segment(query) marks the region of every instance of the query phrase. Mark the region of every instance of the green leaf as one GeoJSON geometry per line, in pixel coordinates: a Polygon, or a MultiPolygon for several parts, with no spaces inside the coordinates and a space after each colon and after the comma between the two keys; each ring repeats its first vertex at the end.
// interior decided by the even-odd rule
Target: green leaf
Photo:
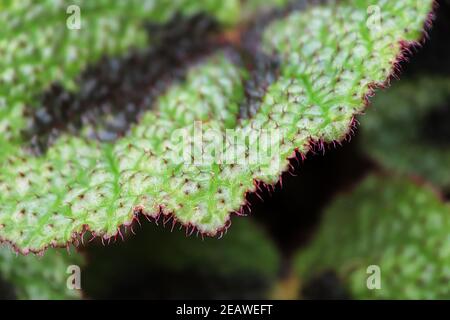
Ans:
{"type": "Polygon", "coordinates": [[[84,0],[68,1],[43,0],[38,4],[30,0],[20,2],[12,1],[3,1],[1,5],[0,20],[2,27],[0,31],[0,54],[2,58],[0,62],[0,129],[2,133],[1,140],[20,142],[20,131],[24,125],[23,110],[25,105],[32,104],[38,94],[54,82],[60,82],[69,88],[74,88],[76,76],[90,63],[96,61],[103,55],[117,55],[125,52],[132,47],[144,47],[147,43],[147,38],[143,22],[148,21],[163,23],[168,20],[176,13],[191,15],[201,12],[206,12],[225,24],[236,23],[239,19],[240,6],[239,1],[231,0],[226,2],[214,0],[201,1],[181,0],[172,1],[138,0],[121,1],[113,4],[109,0],[89,1],[84,0]],[[66,27],[66,21],[70,15],[65,12],[70,5],[78,5],[80,9],[81,30],[72,30],[66,27]]]}
{"type": "Polygon", "coordinates": [[[64,249],[52,250],[42,257],[31,255],[24,256],[15,254],[9,247],[0,246],[0,278],[10,284],[14,291],[14,295],[19,299],[35,299],[44,300],[51,299],[77,299],[81,297],[81,291],[76,289],[69,289],[67,286],[67,280],[71,274],[67,272],[69,267],[73,265],[81,265],[82,261],[82,257],[74,252],[70,254],[64,249]]]}
{"type": "MultiPolygon", "coordinates": [[[[227,54],[219,51],[191,69],[184,82],[175,85],[158,101],[154,112],[148,112],[126,137],[112,144],[101,144],[63,135],[43,157],[32,157],[19,145],[4,143],[8,154],[0,173],[0,237],[14,243],[21,252],[40,251],[51,245],[65,244],[87,228],[105,238],[116,236],[121,225],[130,225],[139,212],[153,217],[173,215],[180,223],[193,227],[208,235],[215,235],[226,225],[231,213],[242,210],[246,194],[257,190],[257,181],[272,184],[277,182],[281,173],[288,169],[288,158],[294,156],[296,150],[304,155],[312,149],[312,142],[321,143],[344,139],[352,127],[355,115],[364,109],[366,96],[389,77],[397,60],[402,54],[402,48],[418,40],[431,8],[432,1],[385,1],[351,0],[308,7],[302,11],[295,11],[268,25],[263,32],[262,47],[266,54],[277,56],[280,61],[279,78],[268,87],[260,108],[252,118],[239,118],[239,106],[244,100],[244,80],[248,77],[247,72],[234,64],[227,54]],[[381,24],[373,23],[376,13],[381,13],[381,24]],[[378,6],[376,10],[367,10],[374,2],[378,6]],[[236,148],[236,139],[245,138],[236,148]],[[232,161],[221,161],[220,154],[232,161]],[[229,136],[226,129],[235,129],[229,136]],[[197,139],[199,131],[203,138],[197,139]],[[271,141],[263,143],[268,136],[271,141]]],[[[10,142],[15,135],[9,132],[25,120],[18,111],[15,118],[5,118],[10,125],[5,140],[10,142]]],[[[23,87],[19,81],[6,86],[17,91],[16,101],[23,106],[23,87]]],[[[61,77],[69,74],[50,57],[46,63],[60,71],[61,77]]],[[[99,26],[85,29],[86,34],[104,39],[97,31],[99,26]]],[[[45,83],[63,78],[52,76],[45,83]]],[[[45,44],[47,40],[39,35],[38,39],[45,44]]],[[[115,33],[106,39],[116,39],[115,33]]],[[[114,20],[116,9],[109,20],[114,20]]]]}
{"type": "Polygon", "coordinates": [[[447,234],[450,227],[450,205],[442,201],[430,187],[400,177],[370,176],[351,193],[339,196],[326,211],[317,234],[308,248],[299,252],[296,261],[296,268],[304,283],[325,272],[334,271],[351,296],[358,299],[450,299],[450,290],[448,285],[450,256],[450,239],[447,234]],[[374,272],[367,268],[373,265],[380,267],[380,281],[381,289],[368,288],[367,281],[374,272]]]}
{"type": "Polygon", "coordinates": [[[432,182],[450,192],[450,151],[449,147],[450,95],[450,79],[444,78],[428,77],[424,74],[421,79],[415,79],[397,83],[388,91],[376,96],[371,107],[366,116],[362,117],[361,122],[362,136],[361,145],[368,154],[385,167],[406,174],[417,175],[432,182]]]}

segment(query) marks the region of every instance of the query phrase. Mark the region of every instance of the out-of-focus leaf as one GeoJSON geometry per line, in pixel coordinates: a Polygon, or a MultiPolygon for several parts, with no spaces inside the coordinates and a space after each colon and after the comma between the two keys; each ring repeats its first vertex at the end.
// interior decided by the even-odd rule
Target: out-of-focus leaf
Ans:
{"type": "Polygon", "coordinates": [[[389,90],[378,95],[374,98],[373,105],[368,111],[366,116],[361,117],[361,126],[362,134],[361,145],[368,154],[387,168],[404,173],[420,176],[450,191],[450,79],[442,77],[438,78],[424,76],[419,79],[398,82],[389,90]]]}
{"type": "Polygon", "coordinates": [[[196,237],[192,235],[188,237],[177,229],[170,233],[171,221],[167,223],[165,229],[161,226],[148,225],[135,236],[131,236],[124,242],[112,243],[105,247],[99,245],[88,247],[87,253],[90,261],[85,273],[87,295],[97,298],[104,298],[112,296],[121,297],[152,298],[238,298],[262,298],[267,297],[277,277],[280,266],[280,257],[277,249],[267,235],[251,219],[242,218],[234,221],[226,236],[221,239],[196,237]],[[167,278],[178,279],[172,281],[167,278]]]}
{"type": "Polygon", "coordinates": [[[83,260],[81,256],[73,252],[69,254],[65,249],[52,250],[42,257],[32,255],[22,256],[12,251],[10,247],[0,246],[0,277],[8,286],[9,290],[13,291],[8,298],[27,299],[79,299],[81,296],[81,291],[77,289],[68,288],[67,282],[73,271],[68,267],[73,266],[77,266],[81,267],[83,260]]]}
{"type": "Polygon", "coordinates": [[[447,234],[450,229],[450,206],[442,201],[431,188],[400,177],[370,176],[350,194],[340,195],[326,211],[320,227],[311,244],[306,249],[299,252],[296,261],[296,268],[305,286],[320,275],[325,275],[329,283],[333,283],[329,290],[337,290],[340,284],[350,297],[360,299],[374,298],[379,299],[450,299],[450,288],[448,284],[450,273],[448,266],[450,262],[450,239],[447,234]],[[379,268],[380,273],[369,266],[375,266],[379,268]],[[379,278],[380,289],[371,286],[376,286],[379,278]]]}

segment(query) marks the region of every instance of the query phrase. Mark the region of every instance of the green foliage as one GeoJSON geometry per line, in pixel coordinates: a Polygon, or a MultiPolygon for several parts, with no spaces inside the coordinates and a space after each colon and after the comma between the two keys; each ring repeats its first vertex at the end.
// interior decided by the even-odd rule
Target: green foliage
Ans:
{"type": "Polygon", "coordinates": [[[387,168],[404,173],[420,176],[438,185],[446,190],[450,190],[450,151],[449,146],[448,125],[450,110],[450,79],[424,76],[420,79],[397,82],[392,89],[376,96],[367,116],[362,117],[361,122],[362,138],[361,145],[368,154],[387,168]]]}
{"type": "Polygon", "coordinates": [[[335,271],[353,298],[362,299],[372,298],[391,299],[450,299],[450,290],[448,284],[450,274],[448,266],[450,262],[450,239],[447,234],[450,227],[450,206],[442,201],[430,188],[399,177],[370,176],[351,193],[340,195],[327,210],[317,234],[308,248],[299,252],[296,261],[297,270],[304,282],[325,271],[335,271]],[[378,265],[381,271],[381,289],[368,290],[366,283],[369,276],[366,272],[369,265],[378,265]]]}
{"type": "Polygon", "coordinates": [[[76,265],[81,266],[82,260],[81,256],[73,252],[70,254],[64,249],[52,250],[42,257],[31,255],[26,256],[18,255],[12,251],[10,247],[0,246],[0,278],[10,284],[14,290],[15,298],[22,299],[76,299],[81,297],[81,291],[68,289],[66,283],[70,273],[67,273],[68,267],[72,265],[76,265]]]}
{"type": "MultiPolygon", "coordinates": [[[[298,150],[305,155],[311,148],[310,140],[329,142],[342,139],[348,132],[354,117],[364,109],[366,95],[372,92],[372,87],[383,83],[392,72],[393,65],[401,52],[400,41],[411,42],[419,39],[432,2],[411,0],[377,2],[383,16],[382,23],[376,28],[367,23],[369,0],[347,0],[294,12],[266,27],[262,40],[265,53],[279,56],[281,66],[280,77],[268,89],[258,113],[251,119],[238,119],[238,106],[243,98],[243,82],[246,74],[219,52],[192,69],[185,82],[173,86],[158,102],[154,112],[147,113],[129,135],[113,144],[102,144],[66,136],[60,138],[43,157],[31,157],[21,145],[18,131],[25,121],[21,112],[24,105],[31,102],[35,94],[54,81],[62,81],[67,86],[88,60],[94,60],[104,53],[118,53],[133,45],[143,45],[143,32],[138,30],[142,18],[163,15],[160,8],[144,10],[143,4],[131,6],[133,15],[123,16],[123,5],[98,2],[108,15],[97,8],[87,15],[86,28],[76,34],[64,29],[58,37],[37,27],[42,24],[53,31],[59,19],[52,20],[42,10],[43,20],[31,19],[28,23],[34,27],[2,39],[0,50],[6,62],[22,70],[28,60],[32,68],[20,76],[8,67],[0,69],[4,81],[0,121],[4,134],[0,145],[6,150],[0,161],[4,164],[0,170],[0,237],[14,243],[21,252],[36,251],[72,240],[74,233],[83,231],[86,226],[96,234],[107,238],[116,234],[119,226],[130,224],[136,212],[141,211],[151,216],[174,214],[181,223],[194,226],[204,233],[214,235],[228,222],[230,212],[241,210],[247,192],[256,190],[254,179],[273,184],[288,166],[288,159],[298,150]],[[261,157],[256,163],[249,161],[246,148],[237,148],[235,158],[245,163],[221,164],[210,150],[221,150],[229,157],[235,146],[226,136],[226,128],[234,128],[239,136],[263,130],[280,130],[280,135],[273,136],[270,145],[259,146],[261,157]],[[203,142],[212,148],[200,151],[200,155],[211,159],[200,164],[182,161],[181,152],[195,147],[192,140],[173,139],[175,133],[186,132],[192,137],[197,127],[191,123],[200,119],[203,142]],[[31,47],[11,44],[11,40],[24,41],[31,47]],[[115,25],[106,27],[100,22],[107,21],[115,25]],[[72,57],[79,57],[74,64],[72,57]]],[[[229,23],[236,7],[227,4],[225,12],[215,1],[210,1],[212,13],[229,23]]],[[[194,2],[183,1],[163,6],[169,12],[198,10],[194,2]]],[[[16,15],[3,14],[2,21],[10,25],[16,15]]],[[[12,2],[3,12],[23,11],[12,2]]],[[[252,140],[244,143],[246,147],[258,143],[252,140]]],[[[197,2],[199,11],[205,4],[197,2]]]]}
{"type": "Polygon", "coordinates": [[[25,125],[22,111],[25,105],[32,104],[37,95],[54,82],[60,82],[70,89],[75,87],[74,80],[88,63],[96,61],[103,55],[116,55],[124,52],[132,47],[141,47],[148,44],[143,21],[165,22],[176,13],[188,15],[206,11],[224,23],[232,23],[239,19],[240,3],[234,0],[225,2],[215,0],[199,1],[179,0],[174,1],[136,0],[111,2],[106,0],[92,1],[56,1],[50,0],[42,1],[38,4],[31,0],[26,1],[3,1],[0,5],[0,20],[2,27],[0,34],[0,54],[3,58],[0,62],[0,129],[3,134],[0,139],[13,140],[20,144],[20,130],[25,125]],[[81,30],[71,30],[66,27],[67,11],[68,5],[79,5],[82,15],[81,30]]]}
{"type": "MultiPolygon", "coordinates": [[[[131,274],[123,274],[132,266],[142,274],[138,275],[144,279],[146,274],[153,274],[157,277],[158,272],[177,275],[181,274],[188,278],[201,275],[206,279],[227,279],[231,281],[243,275],[252,277],[250,283],[257,281],[266,290],[270,290],[275,281],[280,264],[280,258],[276,248],[269,237],[250,219],[241,218],[234,221],[233,226],[223,238],[203,238],[195,234],[189,237],[175,228],[174,232],[169,232],[172,220],[168,222],[165,228],[158,226],[144,230],[123,243],[111,244],[106,248],[102,246],[95,247],[88,250],[92,260],[86,269],[85,276],[87,285],[85,294],[100,297],[106,296],[114,283],[136,276],[131,274]]],[[[240,296],[251,295],[254,289],[246,284],[232,283],[234,287],[240,288],[244,291],[235,293],[240,296]]],[[[156,295],[158,288],[156,283],[149,282],[148,289],[150,296],[156,295]]],[[[231,285],[216,283],[198,283],[207,287],[222,286],[231,287],[231,285]]],[[[175,290],[184,291],[183,284],[179,284],[175,290]]]]}

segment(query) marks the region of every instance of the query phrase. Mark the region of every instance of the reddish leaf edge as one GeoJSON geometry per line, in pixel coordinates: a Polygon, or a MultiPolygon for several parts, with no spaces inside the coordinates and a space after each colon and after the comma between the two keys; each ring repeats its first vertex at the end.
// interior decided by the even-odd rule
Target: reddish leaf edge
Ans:
{"type": "Polygon", "coordinates": [[[185,229],[186,237],[190,237],[195,233],[197,237],[216,237],[220,239],[226,234],[232,223],[231,216],[244,217],[251,213],[251,204],[248,199],[250,195],[255,195],[264,202],[262,195],[263,191],[273,192],[278,185],[282,189],[282,177],[285,172],[294,175],[295,170],[291,161],[298,161],[301,165],[310,154],[324,153],[331,148],[336,148],[349,141],[354,136],[358,126],[357,116],[363,115],[365,110],[370,106],[372,98],[378,90],[384,90],[390,87],[392,80],[400,80],[401,68],[401,63],[406,62],[418,51],[429,38],[428,30],[432,28],[436,12],[439,6],[437,0],[433,0],[432,9],[425,20],[421,36],[418,40],[411,41],[399,40],[400,49],[391,66],[390,73],[384,82],[373,81],[369,84],[367,92],[362,97],[362,110],[354,114],[349,122],[347,131],[341,137],[330,142],[326,142],[322,139],[310,139],[306,151],[302,153],[296,148],[286,160],[289,162],[288,169],[280,173],[279,180],[271,185],[257,179],[253,180],[254,190],[247,190],[244,194],[244,201],[239,209],[229,213],[223,227],[211,232],[203,232],[196,226],[190,223],[183,223],[176,218],[175,212],[165,212],[164,207],[160,205],[156,211],[151,212],[140,206],[132,207],[133,215],[132,219],[118,226],[115,234],[109,236],[90,230],[89,225],[85,224],[81,227],[81,231],[73,231],[69,240],[61,244],[50,244],[38,250],[20,248],[12,241],[0,237],[0,244],[7,244],[18,254],[26,255],[33,254],[41,256],[50,248],[56,249],[66,248],[69,253],[72,244],[78,252],[80,247],[86,244],[84,237],[88,232],[91,236],[88,243],[96,239],[101,239],[103,245],[116,242],[119,237],[122,241],[130,234],[126,231],[130,228],[131,233],[136,234],[132,226],[141,225],[140,217],[159,225],[161,219],[164,228],[170,222],[171,233],[176,228],[180,230],[185,229]]]}

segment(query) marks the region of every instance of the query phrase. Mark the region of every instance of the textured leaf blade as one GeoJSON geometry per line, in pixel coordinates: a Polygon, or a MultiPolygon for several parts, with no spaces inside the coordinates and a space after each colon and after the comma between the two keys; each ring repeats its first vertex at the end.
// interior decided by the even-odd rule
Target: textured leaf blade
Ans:
{"type": "MultiPolygon", "coordinates": [[[[158,103],[155,112],[148,112],[128,136],[111,145],[100,145],[71,137],[61,137],[44,158],[28,158],[24,150],[18,150],[0,176],[1,199],[0,228],[2,238],[9,240],[22,252],[43,250],[46,246],[63,244],[86,228],[106,238],[117,235],[120,226],[131,224],[139,212],[155,217],[173,215],[182,224],[194,227],[203,233],[214,235],[228,224],[230,213],[240,210],[245,201],[246,193],[258,190],[255,180],[271,184],[277,182],[280,173],[288,168],[288,157],[295,156],[295,149],[305,155],[311,148],[311,142],[329,142],[342,139],[350,130],[355,115],[364,109],[366,96],[371,93],[374,86],[381,85],[393,71],[393,66],[402,53],[402,46],[417,40],[428,17],[432,1],[377,1],[385,21],[376,32],[371,32],[367,24],[367,8],[374,2],[353,0],[329,4],[294,13],[268,26],[263,35],[263,46],[266,53],[280,56],[281,70],[279,79],[268,88],[259,111],[251,119],[238,119],[236,106],[243,98],[242,71],[224,55],[217,54],[193,69],[183,84],[173,87],[158,103]],[[220,165],[215,160],[199,165],[179,161],[181,152],[191,145],[175,144],[171,140],[176,130],[185,128],[191,136],[195,133],[194,119],[202,122],[200,132],[213,146],[226,140],[226,128],[235,128],[240,135],[253,131],[280,129],[281,133],[273,142],[280,147],[275,154],[264,153],[259,162],[234,165],[220,165]],[[211,137],[206,133],[212,129],[215,134],[211,137]]],[[[238,150],[236,159],[247,159],[246,150],[238,150]]],[[[229,153],[233,146],[230,141],[225,143],[225,154],[229,153]]]]}

